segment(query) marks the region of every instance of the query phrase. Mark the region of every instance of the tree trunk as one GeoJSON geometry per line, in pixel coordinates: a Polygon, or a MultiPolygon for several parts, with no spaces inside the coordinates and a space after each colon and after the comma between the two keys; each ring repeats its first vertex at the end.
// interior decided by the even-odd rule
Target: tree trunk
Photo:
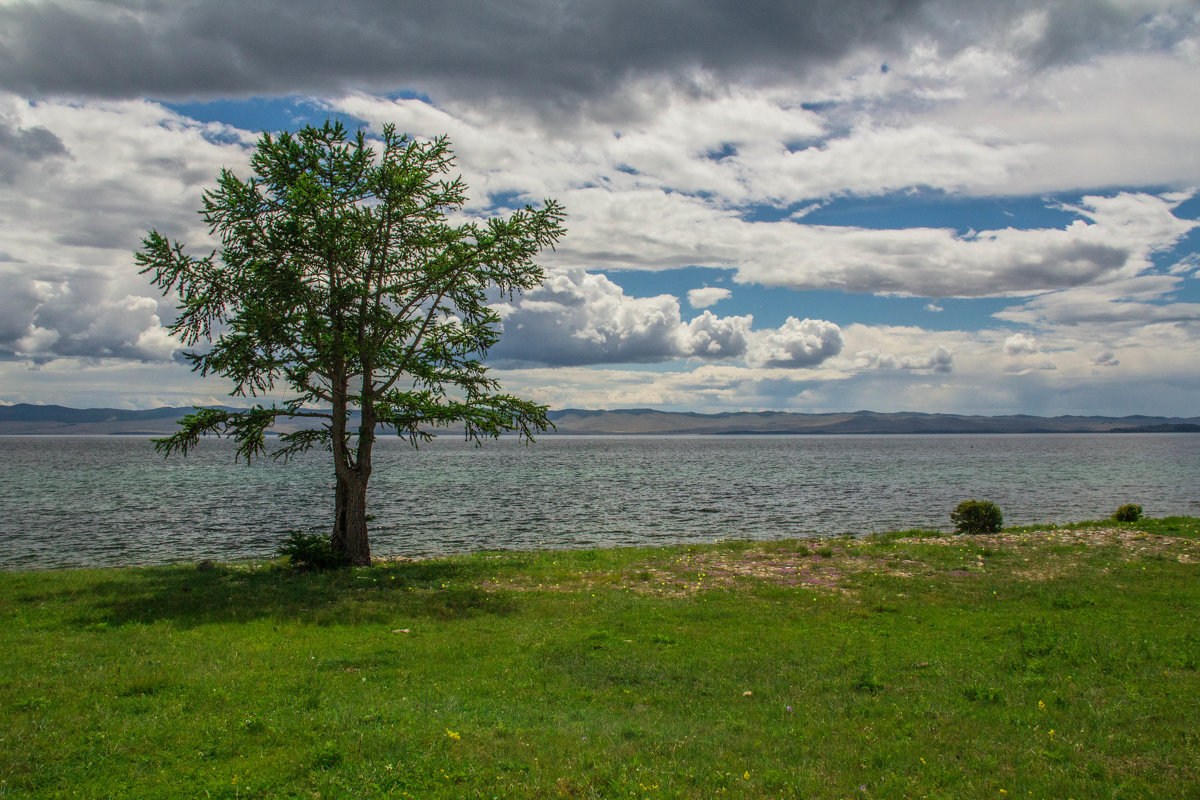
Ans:
{"type": "Polygon", "coordinates": [[[348,491],[346,483],[339,474],[336,479],[335,492],[335,506],[334,523],[330,539],[332,548],[338,552],[345,552],[344,543],[346,539],[346,524],[348,497],[348,491]]]}
{"type": "Polygon", "coordinates": [[[334,550],[345,555],[349,563],[354,566],[370,566],[371,559],[366,516],[366,480],[360,479],[344,480],[339,476],[337,483],[335,505],[335,522],[331,545],[334,550]]]}

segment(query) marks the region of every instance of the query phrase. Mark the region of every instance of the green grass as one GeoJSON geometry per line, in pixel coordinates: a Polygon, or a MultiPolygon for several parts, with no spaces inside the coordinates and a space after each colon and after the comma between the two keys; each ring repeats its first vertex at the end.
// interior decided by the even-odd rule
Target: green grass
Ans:
{"type": "Polygon", "coordinates": [[[0,574],[0,797],[427,798],[497,797],[1154,798],[1197,797],[1200,779],[1200,519],[1172,518],[1119,524],[1107,522],[959,537],[914,531],[858,538],[592,551],[483,554],[302,575],[275,563],[0,574]]]}

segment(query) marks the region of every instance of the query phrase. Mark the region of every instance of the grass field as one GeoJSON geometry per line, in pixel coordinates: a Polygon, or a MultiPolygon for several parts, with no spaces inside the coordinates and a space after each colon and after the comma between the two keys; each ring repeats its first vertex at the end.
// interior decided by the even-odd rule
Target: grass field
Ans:
{"type": "Polygon", "coordinates": [[[1170,518],[958,537],[914,531],[855,538],[639,549],[490,553],[305,575],[275,563],[0,574],[0,797],[427,798],[655,797],[956,798],[1196,798],[1200,787],[1200,519],[1170,518]]]}

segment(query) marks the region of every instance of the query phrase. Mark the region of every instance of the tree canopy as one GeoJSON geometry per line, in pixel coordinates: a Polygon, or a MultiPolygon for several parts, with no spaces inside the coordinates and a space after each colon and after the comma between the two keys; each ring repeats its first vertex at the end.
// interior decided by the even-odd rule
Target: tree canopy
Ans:
{"type": "Polygon", "coordinates": [[[222,169],[216,188],[205,193],[201,213],[221,247],[203,257],[190,256],[183,245],[151,230],[135,257],[138,265],[166,295],[175,292],[180,313],[170,328],[189,347],[208,345],[186,353],[196,371],[228,377],[234,396],[283,395],[283,400],[238,411],[204,408],[182,419],[179,432],[155,442],[160,452],[186,454],[204,435],[225,435],[235,440],[237,456],[251,459],[268,453],[267,434],[279,418],[310,420],[308,427],[279,433],[270,455],[281,459],[319,445],[331,452],[336,480],[332,547],[354,564],[370,563],[365,508],[375,431],[388,429],[418,445],[437,427],[460,422],[473,440],[514,430],[527,438],[547,428],[546,407],[503,393],[483,361],[500,334],[500,318],[488,301],[538,286],[545,275],[533,259],[563,235],[564,208],[552,200],[484,221],[451,222],[467,200],[462,177],[447,178],[454,162],[448,139],[414,140],[385,126],[381,141],[373,142],[361,131],[351,136],[339,122],[325,125],[260,137],[250,162],[254,175],[246,179],[222,169]]]}

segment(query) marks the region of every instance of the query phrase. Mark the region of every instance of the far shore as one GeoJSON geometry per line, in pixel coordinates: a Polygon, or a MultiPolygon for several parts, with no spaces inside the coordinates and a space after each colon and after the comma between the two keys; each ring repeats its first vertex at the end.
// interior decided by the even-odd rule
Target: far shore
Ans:
{"type": "MultiPolygon", "coordinates": [[[[546,434],[624,436],[649,435],[846,435],[1125,433],[1200,433],[1200,417],[1124,416],[1094,416],[1070,415],[1043,417],[1020,414],[988,416],[941,413],[860,411],[831,413],[805,413],[772,411],[711,413],[671,412],[648,409],[587,410],[565,409],[548,413],[553,426],[546,434]]],[[[175,431],[177,420],[194,409],[166,407],[142,411],[115,409],[86,409],[20,404],[0,407],[0,435],[111,435],[166,436],[175,431]]],[[[447,435],[463,435],[459,426],[433,431],[447,435]]],[[[281,423],[276,432],[294,430],[297,424],[281,423]]]]}

